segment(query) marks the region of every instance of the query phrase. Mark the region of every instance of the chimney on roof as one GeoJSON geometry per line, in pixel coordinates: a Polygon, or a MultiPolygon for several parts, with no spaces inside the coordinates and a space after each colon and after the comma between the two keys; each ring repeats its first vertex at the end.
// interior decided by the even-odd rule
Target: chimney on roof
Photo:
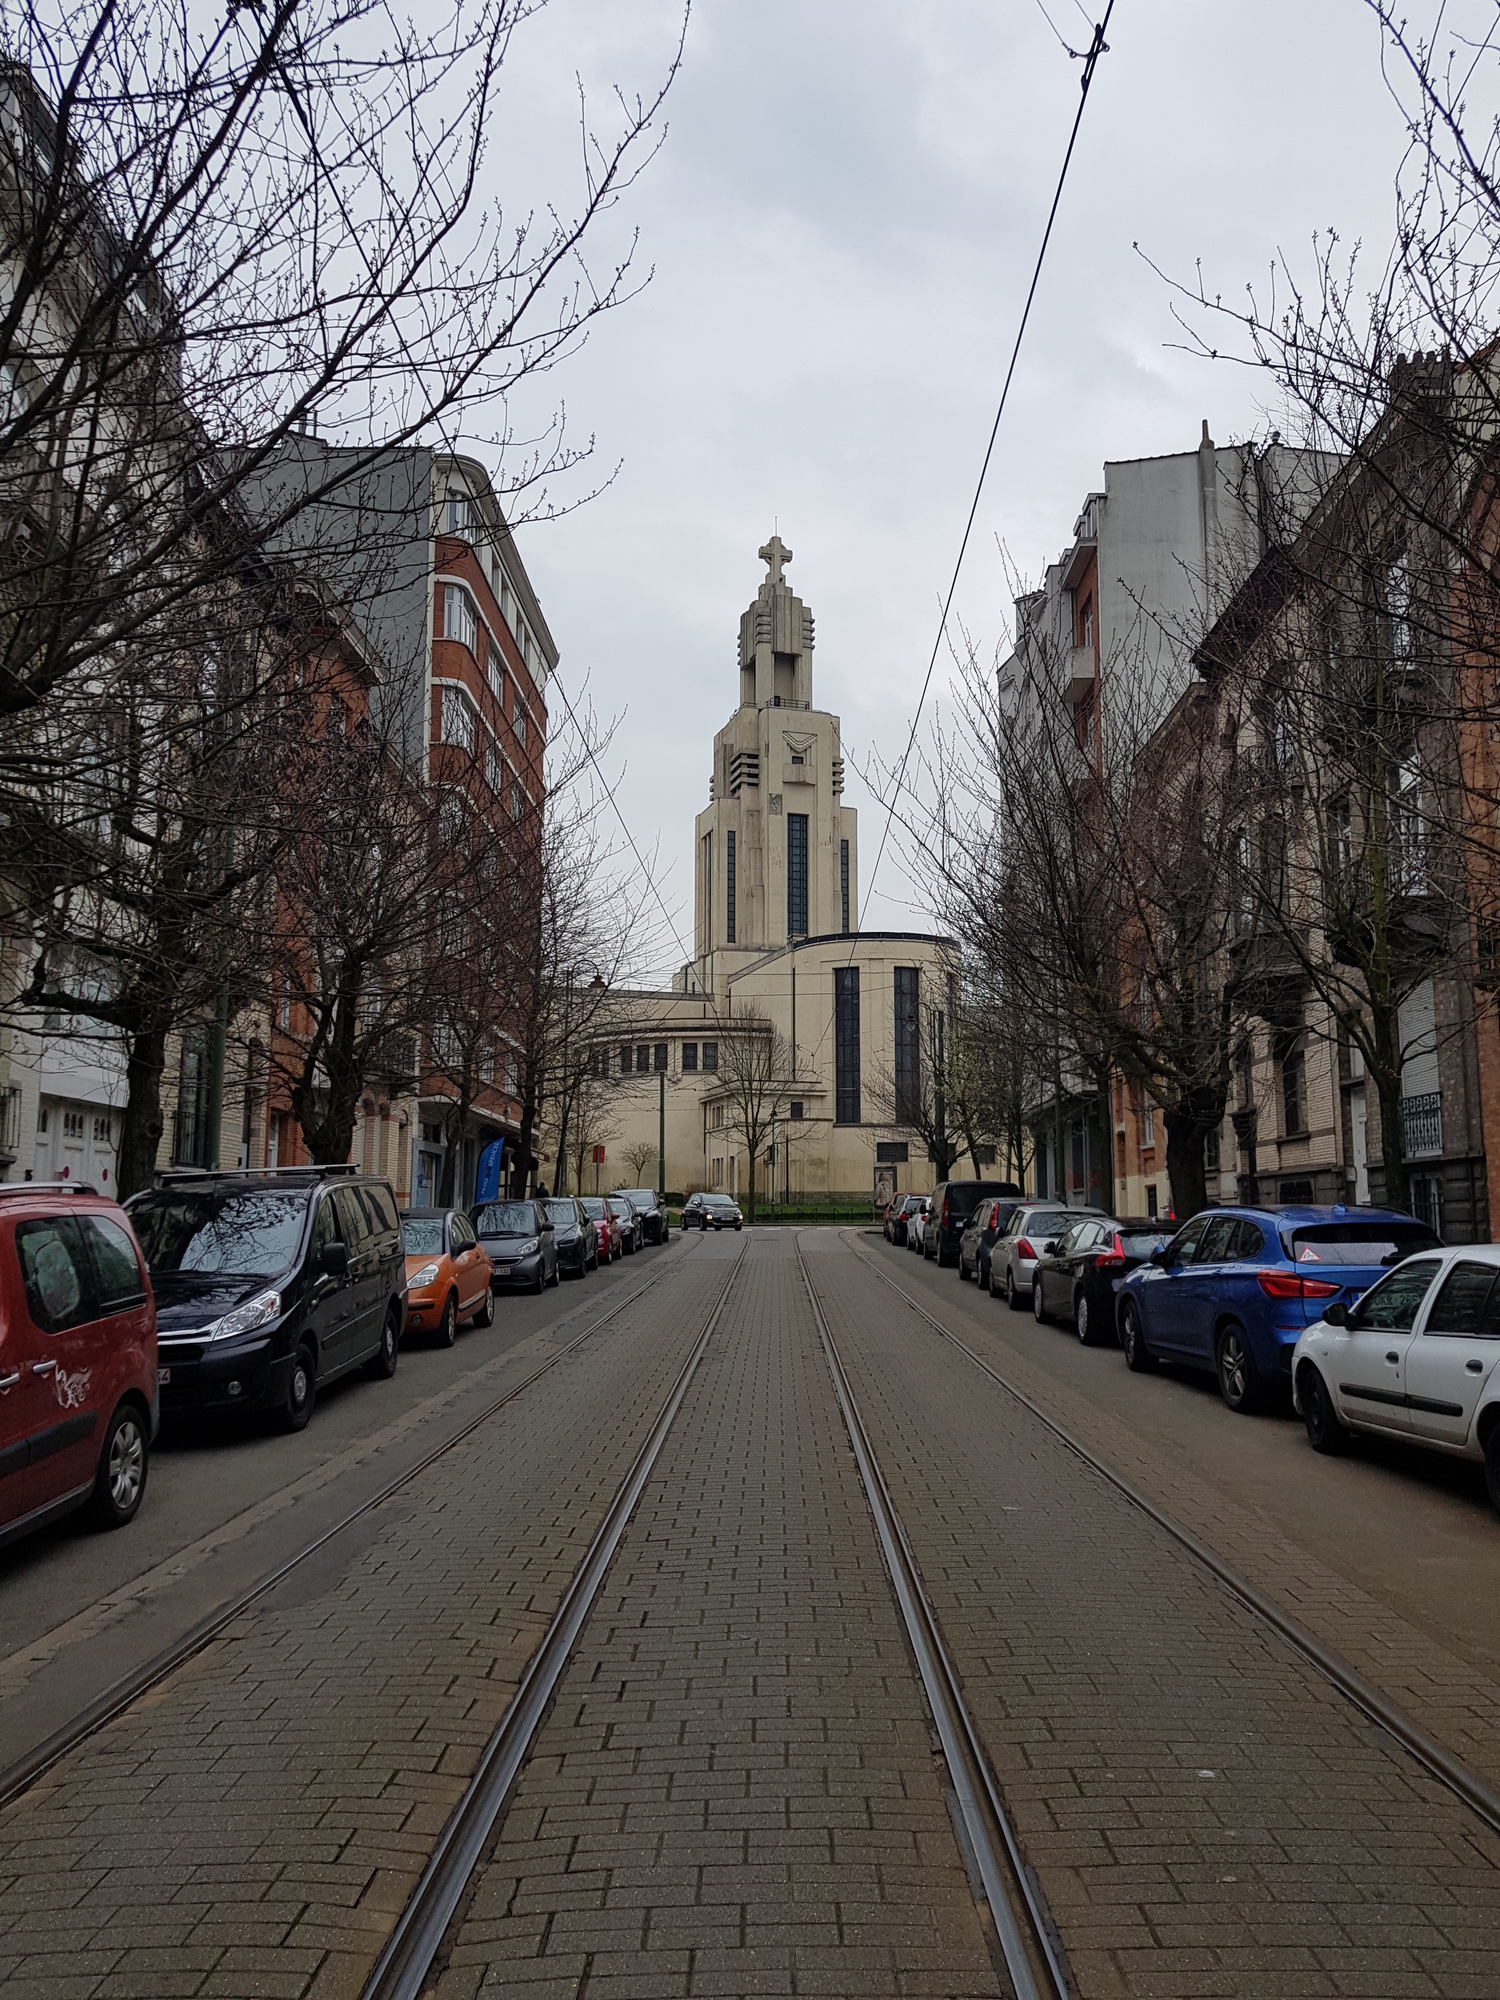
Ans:
{"type": "Polygon", "coordinates": [[[1212,446],[1213,441],[1210,435],[1208,419],[1205,417],[1202,421],[1202,425],[1201,444],[1205,446],[1212,446]]]}

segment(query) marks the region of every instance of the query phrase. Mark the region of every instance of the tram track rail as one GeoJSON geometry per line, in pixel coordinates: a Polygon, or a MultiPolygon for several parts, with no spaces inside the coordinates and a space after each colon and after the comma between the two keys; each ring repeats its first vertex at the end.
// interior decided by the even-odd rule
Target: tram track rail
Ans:
{"type": "Polygon", "coordinates": [[[1500,1790],[1449,1749],[1307,1627],[1232,1568],[1212,1548],[1155,1503],[969,1345],[841,1232],[852,1255],[929,1327],[1032,1416],[1063,1445],[1182,1548],[1230,1594],[1326,1678],[1347,1699],[1480,1818],[1493,1832],[1500,1833],[1500,1790]]]}
{"type": "Polygon", "coordinates": [[[989,1909],[998,1954],[1016,2000],[1066,2000],[1072,1989],[1060,1943],[1046,1912],[943,1639],[916,1562],[801,1249],[799,1231],[797,1261],[895,1597],[946,1762],[966,1843],[989,1909]]]}
{"type": "Polygon", "coordinates": [[[709,1315],[578,1566],[508,1708],[488,1740],[469,1783],[442,1830],[420,1878],[361,1991],[361,2000],[421,2000],[449,1929],[503,1814],[623,1535],[729,1300],[749,1246],[749,1237],[732,1263],[709,1315]]]}
{"type": "Polygon", "coordinates": [[[668,1267],[663,1260],[648,1277],[423,1456],[270,1571],[201,1618],[170,1643],[109,1686],[30,1751],[0,1770],[0,1808],[6,1807],[26,1793],[46,1772],[209,1646],[230,1625],[307,1562],[475,1434],[536,1383],[623,1314],[658,1283],[668,1267]]]}

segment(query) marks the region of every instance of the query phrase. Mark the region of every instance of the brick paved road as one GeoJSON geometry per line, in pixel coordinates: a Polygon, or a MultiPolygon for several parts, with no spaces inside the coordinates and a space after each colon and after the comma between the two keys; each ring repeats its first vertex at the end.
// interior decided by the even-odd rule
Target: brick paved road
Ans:
{"type": "Polygon", "coordinates": [[[717,1294],[735,1246],[712,1243],[685,1253],[639,1303],[406,1489],[282,1585],[209,1649],[60,1765],[5,1813],[0,1832],[0,1987],[7,2000],[163,2000],[175,1994],[337,1996],[356,1993],[599,1519],[717,1294]]]}
{"type": "Polygon", "coordinates": [[[583,1636],[466,1917],[458,1926],[438,2000],[485,1994],[660,2000],[676,1995],[987,1995],[999,1992],[932,1755],[929,1723],[785,1231],[756,1233],[734,1304],[721,1322],[583,1636]]]}
{"type": "Polygon", "coordinates": [[[803,1239],[828,1317],[977,1720],[1087,2000],[1118,1995],[1224,1995],[1493,1996],[1500,1992],[1500,1843],[1321,1678],[1013,1400],[918,1322],[831,1232],[803,1239]]]}

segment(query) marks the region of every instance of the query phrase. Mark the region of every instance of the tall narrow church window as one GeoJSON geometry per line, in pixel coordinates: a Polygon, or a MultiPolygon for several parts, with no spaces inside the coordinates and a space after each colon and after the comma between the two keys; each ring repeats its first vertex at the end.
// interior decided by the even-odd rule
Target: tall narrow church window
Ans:
{"type": "Polygon", "coordinates": [[[706,951],[712,951],[715,943],[713,925],[713,845],[712,834],[703,836],[702,844],[703,898],[704,932],[703,947],[706,951]]]}
{"type": "Polygon", "coordinates": [[[855,967],[835,968],[835,1123],[860,1124],[860,1014],[859,969],[855,967]]]}
{"type": "Polygon", "coordinates": [[[840,841],[840,878],[843,934],[848,935],[850,931],[850,874],[849,843],[846,838],[840,841]]]}
{"type": "Polygon", "coordinates": [[[788,937],[805,937],[808,932],[808,814],[787,814],[787,883],[788,905],[787,927],[788,937]]]}
{"type": "Polygon", "coordinates": [[[894,1046],[895,1062],[895,1118],[898,1126],[914,1126],[918,1122],[920,1103],[919,973],[917,968],[897,967],[894,972],[895,992],[894,1046]]]}
{"type": "Polygon", "coordinates": [[[736,943],[736,832],[730,829],[726,834],[726,939],[728,943],[736,943]]]}

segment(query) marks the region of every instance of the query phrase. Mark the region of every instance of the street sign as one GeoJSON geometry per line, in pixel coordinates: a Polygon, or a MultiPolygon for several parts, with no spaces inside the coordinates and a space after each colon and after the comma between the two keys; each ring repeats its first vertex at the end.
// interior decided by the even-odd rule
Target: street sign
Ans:
{"type": "Polygon", "coordinates": [[[606,1150],[603,1145],[595,1145],[592,1150],[592,1162],[596,1165],[601,1165],[605,1162],[606,1150]]]}

